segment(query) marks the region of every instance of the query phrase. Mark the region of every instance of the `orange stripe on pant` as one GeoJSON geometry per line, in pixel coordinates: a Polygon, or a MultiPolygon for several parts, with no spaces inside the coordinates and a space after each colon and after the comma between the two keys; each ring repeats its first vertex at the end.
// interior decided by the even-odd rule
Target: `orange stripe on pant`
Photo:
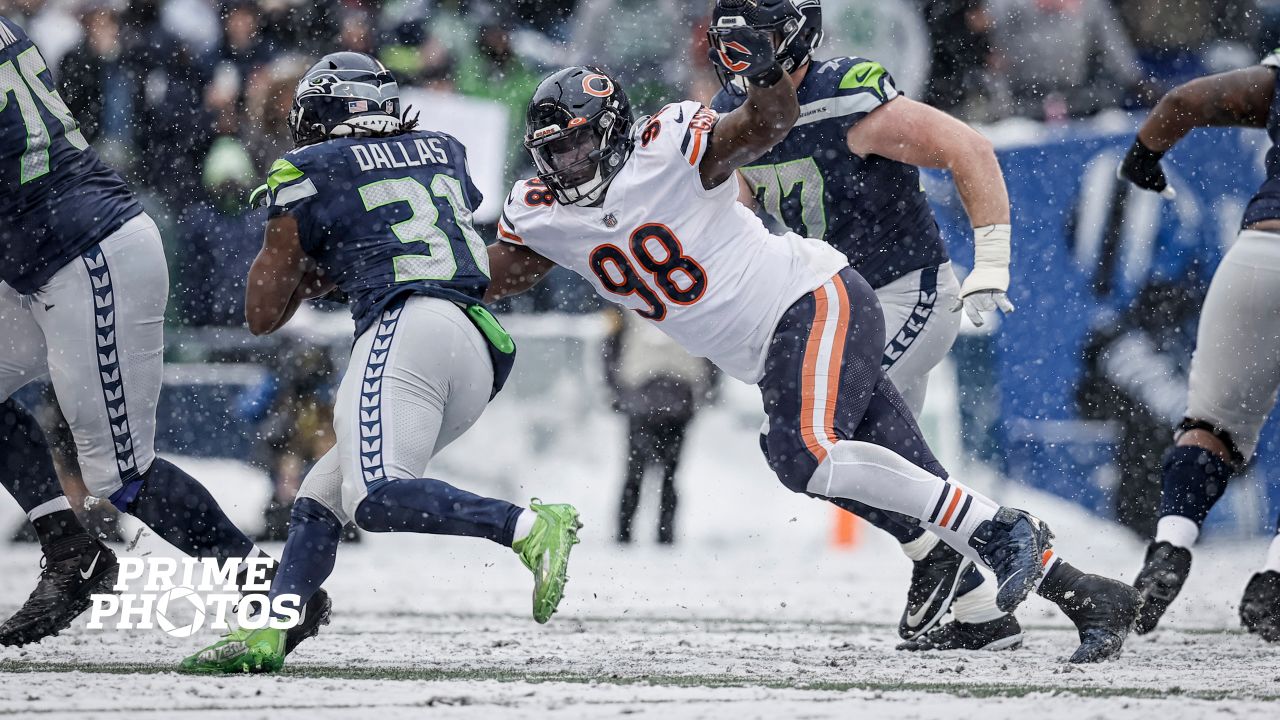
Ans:
{"type": "Polygon", "coordinates": [[[827,447],[839,440],[834,428],[843,358],[849,323],[848,295],[840,278],[836,276],[831,280],[836,292],[831,292],[825,285],[815,290],[815,316],[806,345],[802,366],[801,391],[802,395],[800,425],[802,439],[806,447],[820,464],[827,456],[827,447]],[[821,425],[814,425],[814,415],[820,396],[823,402],[821,425]],[[831,341],[829,358],[824,361],[821,357],[824,337],[831,341]],[[833,309],[835,313],[834,324],[827,318],[833,309]]]}
{"type": "Polygon", "coordinates": [[[952,499],[948,506],[942,519],[939,523],[939,526],[944,527],[948,526],[955,510],[959,504],[964,494],[957,486],[953,491],[952,499]]]}

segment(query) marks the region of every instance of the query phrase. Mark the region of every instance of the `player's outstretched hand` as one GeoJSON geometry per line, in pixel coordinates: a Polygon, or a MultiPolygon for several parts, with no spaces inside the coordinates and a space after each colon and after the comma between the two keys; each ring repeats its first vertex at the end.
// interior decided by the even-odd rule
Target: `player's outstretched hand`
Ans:
{"type": "Polygon", "coordinates": [[[957,311],[962,307],[969,318],[975,326],[983,326],[985,322],[982,313],[994,311],[998,309],[1005,314],[1012,313],[1015,309],[1004,290],[977,290],[961,296],[953,310],[957,311]]]}
{"type": "Polygon", "coordinates": [[[1136,139],[1117,170],[1117,175],[1120,179],[1128,181],[1145,190],[1158,193],[1167,199],[1176,198],[1176,192],[1169,184],[1161,166],[1160,161],[1164,153],[1150,150],[1140,140],[1136,139]]]}
{"type": "Polygon", "coordinates": [[[729,73],[758,83],[770,78],[775,82],[781,74],[775,54],[771,34],[747,26],[744,19],[738,16],[720,18],[721,25],[709,29],[709,54],[711,61],[729,73]],[[726,21],[738,21],[742,24],[726,25],[726,21]]]}

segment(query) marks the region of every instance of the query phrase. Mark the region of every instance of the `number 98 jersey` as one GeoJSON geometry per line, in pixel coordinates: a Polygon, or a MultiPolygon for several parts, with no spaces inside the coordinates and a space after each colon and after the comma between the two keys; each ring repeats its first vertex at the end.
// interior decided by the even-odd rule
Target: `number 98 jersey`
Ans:
{"type": "Polygon", "coordinates": [[[384,308],[408,294],[422,294],[472,304],[482,300],[489,281],[487,247],[472,225],[472,214],[483,198],[468,174],[464,146],[453,137],[439,132],[417,130],[393,136],[333,139],[295,149],[273,164],[268,179],[271,218],[287,214],[297,220],[302,248],[351,300],[357,338],[375,322],[384,308]]]}
{"type": "Polygon", "coordinates": [[[0,279],[21,293],[32,295],[68,262],[121,228],[124,223],[142,213],[142,208],[119,175],[102,162],[89,145],[56,88],[41,53],[18,25],[0,16],[0,279]]]}
{"type": "Polygon", "coordinates": [[[761,378],[770,339],[783,312],[799,298],[817,288],[848,264],[843,254],[824,243],[791,233],[773,236],[752,212],[737,202],[738,185],[734,177],[709,191],[702,186],[699,170],[718,116],[697,102],[688,101],[666,106],[655,115],[638,121],[633,129],[635,148],[608,188],[601,206],[560,205],[537,179],[518,182],[507,199],[498,230],[501,241],[524,246],[587,279],[601,296],[634,311],[652,322],[694,355],[709,358],[728,374],[752,384],[761,378]]]}

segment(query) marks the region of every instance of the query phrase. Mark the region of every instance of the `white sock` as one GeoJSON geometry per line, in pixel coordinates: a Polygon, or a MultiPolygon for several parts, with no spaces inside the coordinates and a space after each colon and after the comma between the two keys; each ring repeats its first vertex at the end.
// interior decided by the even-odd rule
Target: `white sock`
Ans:
{"type": "Polygon", "coordinates": [[[888,448],[866,442],[842,440],[830,447],[828,456],[816,470],[807,487],[808,492],[825,497],[838,497],[855,500],[874,507],[907,515],[918,519],[943,541],[967,557],[985,565],[967,540],[983,521],[992,519],[999,505],[957,482],[944,480],[917,466],[888,448]]]}
{"type": "Polygon", "coordinates": [[[940,540],[937,536],[929,532],[925,532],[918,538],[907,543],[902,543],[901,547],[905,555],[914,562],[922,561],[936,546],[940,540]]]}
{"type": "Polygon", "coordinates": [[[1197,524],[1192,519],[1174,515],[1162,516],[1158,521],[1155,542],[1168,542],[1176,546],[1188,549],[1192,548],[1198,538],[1200,530],[1197,524]]]}
{"type": "Polygon", "coordinates": [[[974,624],[992,621],[1006,615],[996,605],[996,585],[988,579],[984,578],[984,582],[972,591],[955,599],[952,605],[952,611],[957,621],[964,623],[974,624]]]}
{"type": "Polygon", "coordinates": [[[1042,560],[1044,570],[1035,586],[1034,591],[1038,593],[1043,582],[1055,565],[1059,562],[1059,558],[1053,548],[1045,551],[1042,560]]]}
{"type": "Polygon", "coordinates": [[[1273,540],[1269,548],[1264,566],[1262,571],[1271,571],[1280,572],[1280,533],[1273,540]]]}
{"type": "Polygon", "coordinates": [[[517,520],[513,537],[513,544],[527,538],[533,529],[537,516],[532,510],[526,509],[520,514],[517,520]]]}
{"type": "Polygon", "coordinates": [[[41,504],[31,510],[28,514],[29,520],[33,521],[38,518],[58,511],[71,509],[69,502],[64,495],[60,495],[41,504]]]}

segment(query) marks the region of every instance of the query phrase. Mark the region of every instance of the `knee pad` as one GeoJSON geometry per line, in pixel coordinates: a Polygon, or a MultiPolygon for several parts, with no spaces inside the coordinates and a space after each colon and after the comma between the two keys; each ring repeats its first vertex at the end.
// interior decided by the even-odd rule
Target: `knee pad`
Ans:
{"type": "Polygon", "coordinates": [[[1174,515],[1190,519],[1202,526],[1209,511],[1225,491],[1229,480],[1235,471],[1234,466],[1210,450],[1194,445],[1172,447],[1166,454],[1164,460],[1160,516],[1174,515]]]}

